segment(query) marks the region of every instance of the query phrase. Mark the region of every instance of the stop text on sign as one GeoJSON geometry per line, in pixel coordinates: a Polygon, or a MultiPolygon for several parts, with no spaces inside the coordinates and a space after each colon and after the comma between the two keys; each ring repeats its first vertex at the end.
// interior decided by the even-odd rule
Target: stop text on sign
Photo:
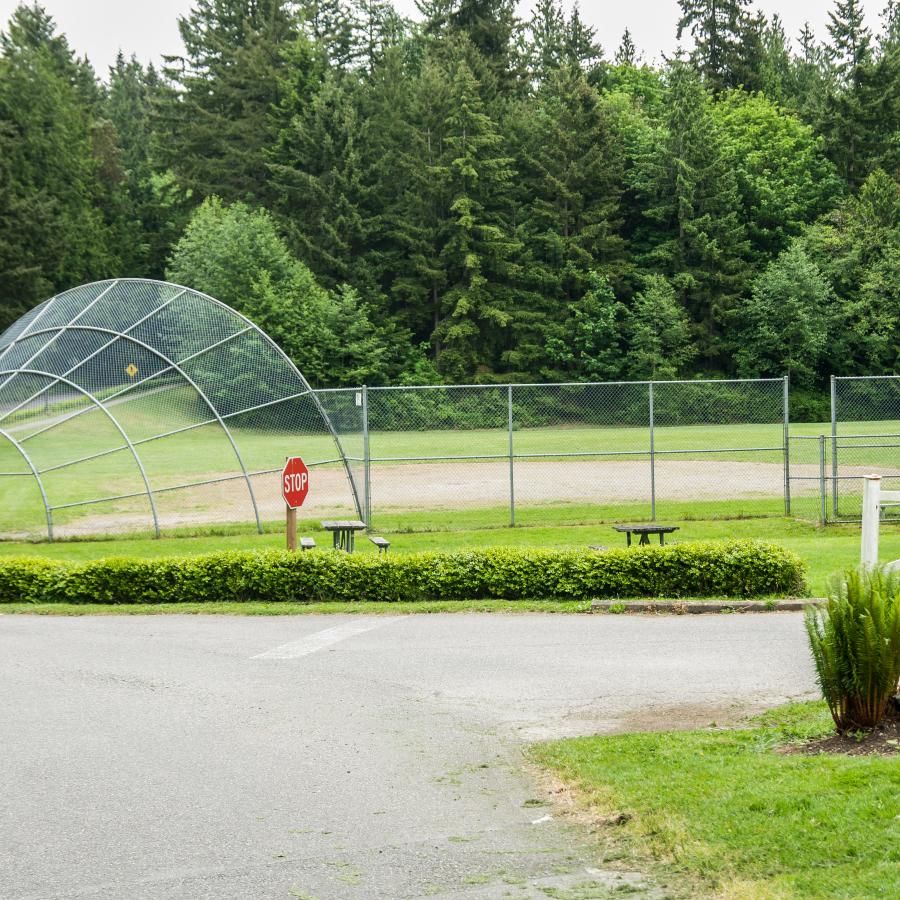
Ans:
{"type": "Polygon", "coordinates": [[[282,471],[282,492],[286,505],[291,508],[301,507],[306,498],[309,490],[309,471],[301,457],[293,457],[288,459],[282,471]]]}
{"type": "Polygon", "coordinates": [[[285,494],[308,490],[308,473],[292,473],[284,476],[284,485],[283,490],[285,494]]]}

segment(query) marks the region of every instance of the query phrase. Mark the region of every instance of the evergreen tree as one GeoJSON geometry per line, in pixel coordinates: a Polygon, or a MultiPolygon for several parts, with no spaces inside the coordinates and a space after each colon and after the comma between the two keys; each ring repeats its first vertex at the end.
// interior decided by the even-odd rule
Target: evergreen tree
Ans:
{"type": "Polygon", "coordinates": [[[828,50],[829,60],[841,79],[848,80],[855,70],[870,60],[871,54],[871,33],[865,25],[864,11],[860,0],[835,0],[835,8],[829,12],[828,30],[831,40],[828,50]]]}
{"type": "Polygon", "coordinates": [[[438,351],[437,363],[441,371],[454,380],[490,373],[498,366],[514,313],[513,286],[516,274],[514,260],[518,247],[507,221],[513,177],[512,160],[505,155],[502,138],[495,123],[484,109],[474,76],[465,64],[460,65],[453,82],[450,110],[445,129],[446,157],[432,172],[448,195],[450,218],[443,224],[440,257],[446,276],[446,288],[442,301],[442,317],[432,340],[438,351]]]}
{"type": "Polygon", "coordinates": [[[119,171],[115,143],[108,129],[93,117],[91,92],[86,89],[82,76],[87,70],[75,58],[64,39],[56,34],[54,23],[40,7],[19,6],[13,14],[7,30],[0,37],[0,139],[3,161],[0,171],[0,191],[4,196],[4,205],[0,210],[0,259],[4,268],[0,273],[0,317],[6,324],[48,292],[118,273],[116,233],[106,216],[112,215],[119,171]]]}
{"type": "Polygon", "coordinates": [[[586,24],[582,19],[578,0],[573,0],[572,11],[566,24],[565,35],[565,44],[566,56],[572,64],[585,70],[591,83],[596,83],[602,74],[603,50],[597,39],[596,29],[586,24]]]}
{"type": "Polygon", "coordinates": [[[624,32],[618,49],[615,56],[615,64],[621,66],[625,65],[634,66],[638,61],[638,53],[630,31],[627,27],[624,32]]]}
{"type": "Polygon", "coordinates": [[[720,327],[728,310],[743,291],[748,272],[746,263],[749,247],[739,213],[740,201],[734,172],[713,115],[710,98],[695,74],[683,62],[677,61],[670,66],[666,124],[651,139],[639,158],[633,177],[634,188],[644,208],[644,225],[634,234],[642,265],[671,279],[681,303],[700,327],[701,351],[710,364],[720,360],[720,327]]]}
{"type": "Polygon", "coordinates": [[[897,308],[894,300],[885,296],[893,282],[886,271],[896,259],[895,249],[900,243],[900,185],[883,171],[877,170],[868,177],[855,198],[848,198],[839,210],[826,217],[805,233],[802,240],[802,247],[827,279],[835,299],[827,314],[829,338],[824,357],[824,370],[836,374],[882,374],[895,357],[897,319],[891,317],[897,308]]]}
{"type": "Polygon", "coordinates": [[[690,324],[686,312],[679,304],[671,284],[661,276],[651,275],[646,278],[643,290],[636,295],[627,316],[626,329],[627,350],[625,356],[627,377],[637,380],[659,380],[674,379],[686,374],[687,367],[696,355],[690,324]]]}
{"type": "Polygon", "coordinates": [[[275,148],[270,155],[275,208],[284,226],[291,248],[330,289],[345,281],[356,282],[354,271],[359,272],[358,258],[362,255],[365,239],[360,210],[361,197],[358,112],[352,82],[340,73],[331,70],[305,112],[297,115],[280,131],[275,148]]]}
{"type": "Polygon", "coordinates": [[[179,18],[179,28],[186,50],[185,57],[167,57],[166,76],[174,81],[161,104],[158,128],[163,133],[158,145],[162,162],[176,173],[183,186],[201,197],[217,194],[228,200],[261,201],[267,194],[266,148],[274,141],[269,110],[279,102],[279,72],[286,62],[282,50],[296,35],[296,24],[285,0],[196,0],[196,6],[188,16],[179,18]]]}
{"type": "Polygon", "coordinates": [[[685,31],[689,32],[696,42],[693,57],[698,69],[710,87],[716,91],[740,85],[737,72],[741,49],[742,27],[748,0],[678,0],[681,13],[677,28],[677,37],[681,39],[685,31]]]}
{"type": "Polygon", "coordinates": [[[528,25],[529,41],[529,71],[533,80],[538,83],[542,82],[561,67],[566,56],[566,25],[564,12],[560,0],[538,0],[534,7],[533,13],[528,25]]]}

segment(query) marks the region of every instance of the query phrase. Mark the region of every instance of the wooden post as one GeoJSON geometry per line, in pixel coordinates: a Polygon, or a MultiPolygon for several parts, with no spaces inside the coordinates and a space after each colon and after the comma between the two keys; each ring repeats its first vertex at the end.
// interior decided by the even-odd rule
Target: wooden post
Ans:
{"type": "Polygon", "coordinates": [[[286,542],[288,551],[297,551],[297,510],[286,505],[286,542]]]}

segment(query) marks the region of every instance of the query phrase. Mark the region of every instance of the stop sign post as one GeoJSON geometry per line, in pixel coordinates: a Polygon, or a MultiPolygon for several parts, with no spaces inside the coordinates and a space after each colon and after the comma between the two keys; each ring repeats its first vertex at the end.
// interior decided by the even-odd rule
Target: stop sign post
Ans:
{"type": "Polygon", "coordinates": [[[309,489],[309,472],[307,467],[300,456],[288,458],[282,471],[282,493],[286,506],[286,527],[287,549],[293,551],[297,550],[297,509],[305,502],[309,489]]]}

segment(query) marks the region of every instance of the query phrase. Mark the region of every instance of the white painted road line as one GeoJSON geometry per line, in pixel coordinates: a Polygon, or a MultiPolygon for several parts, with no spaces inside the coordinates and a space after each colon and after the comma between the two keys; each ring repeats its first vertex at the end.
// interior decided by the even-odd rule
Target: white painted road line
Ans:
{"type": "Polygon", "coordinates": [[[292,642],[286,643],[252,657],[252,659],[289,659],[301,657],[313,653],[356,635],[364,633],[397,620],[397,617],[383,616],[382,617],[359,621],[350,622],[319,631],[292,642]]]}

